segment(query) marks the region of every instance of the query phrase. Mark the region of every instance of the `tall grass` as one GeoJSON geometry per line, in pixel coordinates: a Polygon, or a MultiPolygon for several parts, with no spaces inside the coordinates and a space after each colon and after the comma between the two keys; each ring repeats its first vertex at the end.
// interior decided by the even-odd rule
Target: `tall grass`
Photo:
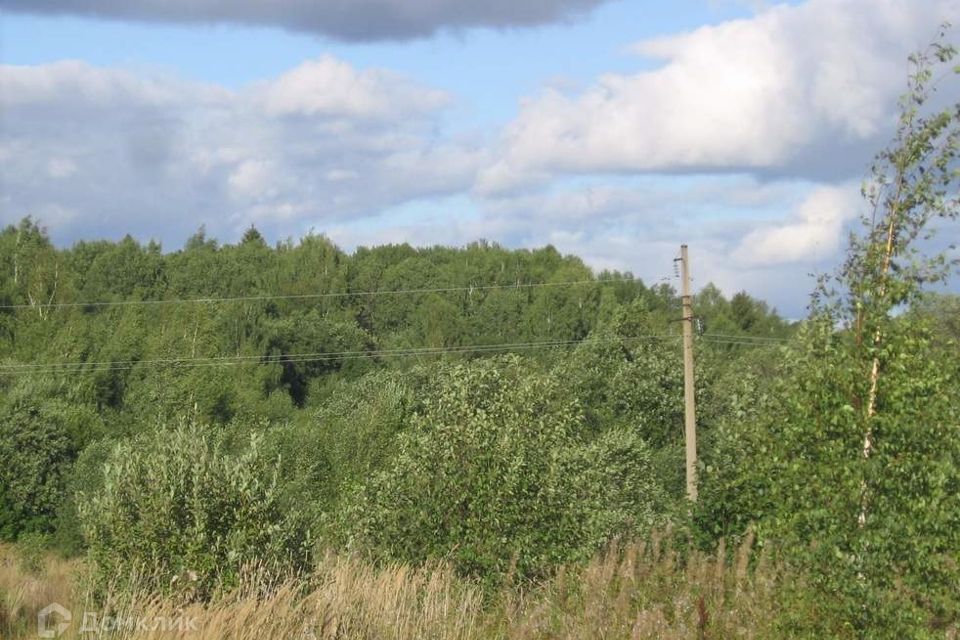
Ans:
{"type": "Polygon", "coordinates": [[[375,566],[358,558],[327,555],[311,575],[268,586],[258,582],[253,571],[239,588],[206,604],[134,593],[112,594],[95,606],[83,586],[81,563],[50,559],[35,573],[28,570],[11,547],[0,548],[0,634],[4,638],[36,637],[36,612],[51,602],[59,602],[73,611],[73,621],[61,638],[179,638],[192,640],[306,638],[393,640],[459,640],[501,638],[539,639],[624,638],[781,638],[775,627],[784,572],[762,554],[751,553],[749,539],[733,554],[720,547],[715,553],[681,556],[657,537],[649,541],[614,545],[585,565],[563,567],[550,579],[536,585],[505,585],[496,593],[485,592],[481,586],[456,576],[448,566],[440,563],[417,568],[403,565],[375,566]],[[148,628],[112,629],[110,623],[92,633],[80,633],[84,610],[111,615],[111,619],[144,620],[148,628]]]}
{"type": "Polygon", "coordinates": [[[0,545],[0,638],[30,637],[35,638],[38,611],[52,602],[73,603],[77,591],[75,583],[79,568],[79,562],[67,561],[55,556],[35,557],[33,553],[26,554],[8,545],[0,545]]]}

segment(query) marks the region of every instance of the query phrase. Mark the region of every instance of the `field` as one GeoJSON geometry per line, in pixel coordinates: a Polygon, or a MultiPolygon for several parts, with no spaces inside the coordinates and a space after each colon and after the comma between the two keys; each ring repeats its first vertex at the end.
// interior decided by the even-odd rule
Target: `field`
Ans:
{"type": "Polygon", "coordinates": [[[95,609],[83,589],[83,561],[26,557],[7,545],[0,552],[0,630],[4,638],[36,638],[38,611],[55,601],[73,612],[73,619],[61,637],[66,639],[91,637],[223,639],[322,638],[406,639],[572,638],[775,638],[783,621],[778,614],[784,572],[763,558],[750,567],[749,540],[733,553],[695,554],[681,562],[679,556],[656,537],[649,543],[619,545],[580,567],[563,568],[550,580],[524,588],[507,584],[491,592],[458,577],[445,565],[437,563],[415,568],[400,564],[377,568],[360,559],[326,556],[310,576],[268,586],[254,579],[207,604],[182,604],[176,599],[127,594],[111,596],[95,609]]]}

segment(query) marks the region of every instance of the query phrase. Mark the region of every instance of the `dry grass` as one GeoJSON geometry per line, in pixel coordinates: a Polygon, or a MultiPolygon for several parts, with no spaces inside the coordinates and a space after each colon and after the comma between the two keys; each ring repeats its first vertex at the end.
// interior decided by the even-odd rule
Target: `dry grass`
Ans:
{"type": "Polygon", "coordinates": [[[509,596],[500,618],[504,623],[502,637],[556,639],[593,638],[754,638],[777,637],[774,627],[777,598],[778,573],[762,555],[754,569],[749,567],[752,540],[747,540],[730,561],[723,546],[713,555],[694,554],[682,561],[674,551],[655,538],[647,543],[634,543],[611,549],[581,569],[562,570],[550,581],[525,597],[509,596]]]}
{"type": "Polygon", "coordinates": [[[0,632],[4,638],[36,637],[36,613],[49,602],[60,602],[73,611],[73,621],[61,638],[178,638],[196,640],[297,638],[394,640],[409,639],[459,640],[501,638],[543,639],[622,638],[777,638],[774,626],[780,572],[761,557],[751,568],[749,541],[730,558],[722,548],[712,555],[694,555],[681,562],[676,553],[656,540],[613,547],[583,567],[566,567],[545,583],[529,588],[505,587],[497,594],[485,594],[479,586],[456,576],[442,564],[418,568],[399,565],[378,568],[354,558],[327,556],[309,578],[291,581],[266,590],[253,578],[242,588],[209,604],[180,605],[174,600],[135,594],[109,598],[107,603],[93,605],[85,594],[80,563],[49,559],[38,575],[25,570],[12,547],[0,547],[0,632]],[[95,633],[81,633],[83,611],[110,611],[110,621],[95,633]],[[127,620],[125,629],[110,629],[116,619],[127,620]],[[135,628],[140,620],[147,628],[135,628]]]}
{"type": "Polygon", "coordinates": [[[9,545],[0,545],[0,638],[11,638],[19,636],[36,637],[36,623],[38,611],[51,602],[73,602],[78,565],[77,561],[66,561],[57,557],[49,556],[39,559],[25,557],[9,545]]]}

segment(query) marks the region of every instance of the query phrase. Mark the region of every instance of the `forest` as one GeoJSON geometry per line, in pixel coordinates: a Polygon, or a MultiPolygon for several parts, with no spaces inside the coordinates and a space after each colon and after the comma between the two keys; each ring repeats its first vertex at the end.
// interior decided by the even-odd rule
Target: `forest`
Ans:
{"type": "MultiPolygon", "coordinates": [[[[29,217],[0,231],[0,591],[0,636],[33,637],[38,611],[51,600],[121,616],[197,616],[177,637],[483,638],[776,637],[904,638],[956,637],[960,615],[960,297],[945,292],[956,274],[956,252],[928,238],[936,229],[956,230],[960,105],[932,98],[938,73],[957,74],[952,47],[938,45],[916,57],[896,134],[865,182],[862,224],[850,239],[845,262],[819,279],[805,319],[792,323],[745,291],[728,297],[709,283],[694,296],[699,499],[691,503],[684,491],[683,373],[677,283],[645,283],[628,272],[594,272],[580,259],[547,247],[525,251],[481,240],[460,248],[389,245],[344,252],[322,234],[270,244],[251,226],[237,244],[221,244],[201,229],[179,250],[127,238],[56,247],[39,221],[29,217]]],[[[170,637],[161,633],[108,625],[95,631],[101,637],[170,637]]]]}

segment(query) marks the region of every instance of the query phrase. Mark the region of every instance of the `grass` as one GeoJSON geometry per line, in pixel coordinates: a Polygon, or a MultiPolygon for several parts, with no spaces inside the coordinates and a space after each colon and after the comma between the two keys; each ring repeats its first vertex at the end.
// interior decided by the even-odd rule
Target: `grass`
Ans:
{"type": "Polygon", "coordinates": [[[59,602],[73,612],[73,620],[61,638],[159,638],[260,640],[286,638],[398,640],[416,639],[459,640],[502,638],[536,639],[631,638],[782,638],[775,625],[784,571],[750,549],[750,539],[732,554],[722,547],[712,554],[694,554],[684,559],[656,537],[652,541],[615,545],[585,565],[564,567],[543,583],[521,587],[508,585],[491,594],[473,582],[458,577],[442,563],[417,568],[403,565],[377,566],[358,558],[327,555],[310,575],[276,585],[260,584],[253,572],[240,588],[207,604],[140,594],[112,594],[96,606],[84,586],[82,562],[48,558],[39,566],[30,566],[13,547],[0,547],[0,638],[37,638],[37,613],[50,602],[59,602]],[[84,611],[109,611],[110,621],[95,633],[80,633],[84,611]],[[116,620],[143,621],[146,628],[111,629],[116,620]]]}
{"type": "Polygon", "coordinates": [[[78,574],[79,561],[67,561],[55,556],[45,556],[38,558],[32,553],[26,554],[9,546],[0,546],[0,638],[36,637],[36,624],[38,612],[50,602],[73,603],[76,591],[75,579],[78,574]]]}

